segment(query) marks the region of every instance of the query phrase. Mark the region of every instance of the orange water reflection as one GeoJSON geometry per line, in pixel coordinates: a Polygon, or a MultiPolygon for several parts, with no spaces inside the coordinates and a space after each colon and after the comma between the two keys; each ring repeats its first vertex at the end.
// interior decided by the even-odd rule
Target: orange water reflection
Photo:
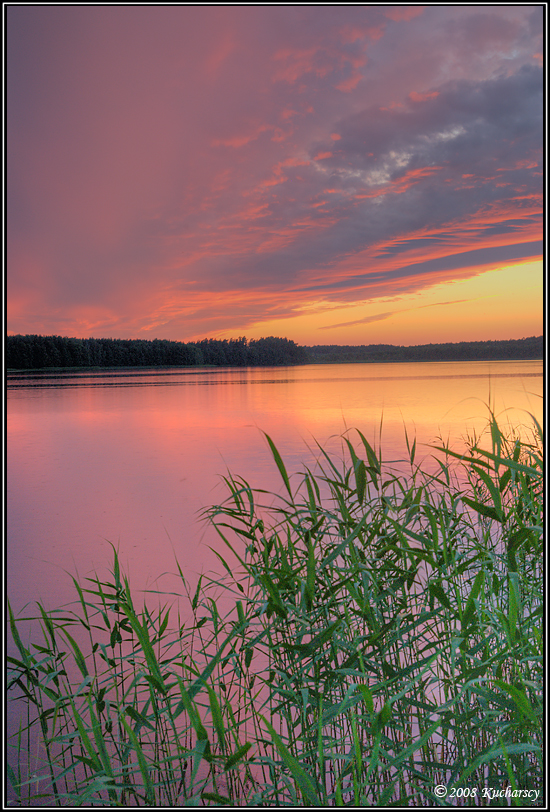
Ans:
{"type": "Polygon", "coordinates": [[[176,556],[193,584],[199,572],[221,568],[207,545],[218,543],[213,534],[196,524],[199,510],[224,498],[219,476],[229,468],[262,488],[280,489],[280,480],[260,430],[270,433],[291,472],[312,459],[313,437],[337,450],[336,436],[355,426],[378,445],[381,420],[384,459],[398,459],[404,452],[404,427],[422,443],[434,442],[440,434],[459,449],[467,431],[480,430],[486,425],[488,402],[504,423],[529,424],[528,411],[542,420],[542,362],[497,362],[315,366],[261,369],[136,371],[57,378],[43,376],[10,378],[8,394],[8,559],[9,593],[17,609],[39,597],[50,607],[74,598],[68,571],[89,577],[95,569],[104,574],[112,559],[108,540],[119,547],[121,559],[137,589],[181,589],[174,573],[176,556]]]}

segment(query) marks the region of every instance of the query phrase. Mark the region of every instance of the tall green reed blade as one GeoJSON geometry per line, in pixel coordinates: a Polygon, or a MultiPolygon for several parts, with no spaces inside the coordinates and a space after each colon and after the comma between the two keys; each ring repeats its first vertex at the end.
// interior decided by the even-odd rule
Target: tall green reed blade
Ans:
{"type": "Polygon", "coordinates": [[[163,676],[147,631],[146,624],[140,622],[132,607],[128,603],[121,602],[120,609],[126,616],[139,641],[146,659],[147,664],[150,670],[148,676],[152,684],[161,694],[167,694],[167,688],[163,676]]]}
{"type": "Polygon", "coordinates": [[[279,735],[267,719],[262,717],[265,725],[284,763],[289,770],[301,791],[304,801],[310,805],[316,807],[321,805],[319,796],[310,777],[294,756],[290,752],[279,735]]]}
{"type": "Polygon", "coordinates": [[[292,499],[292,492],[288,475],[284,464],[279,452],[270,436],[264,432],[264,435],[269,445],[273,457],[291,499],[292,499]]]}
{"type": "Polygon", "coordinates": [[[135,752],[141,774],[143,779],[147,804],[151,806],[157,806],[155,789],[149,773],[149,766],[143,750],[135,733],[121,714],[120,720],[130,740],[133,751],[135,752]]]}

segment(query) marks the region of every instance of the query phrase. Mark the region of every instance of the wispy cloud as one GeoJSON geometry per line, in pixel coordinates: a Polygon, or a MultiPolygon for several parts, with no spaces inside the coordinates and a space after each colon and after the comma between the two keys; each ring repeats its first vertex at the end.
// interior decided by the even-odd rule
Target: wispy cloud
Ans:
{"type": "Polygon", "coordinates": [[[362,324],[367,324],[388,319],[400,311],[390,311],[369,316],[356,320],[318,327],[318,329],[335,329],[335,328],[352,326],[362,324]]]}
{"type": "Polygon", "coordinates": [[[385,320],[401,313],[428,308],[465,303],[472,300],[459,299],[450,301],[432,303],[412,308],[406,308],[398,310],[389,311],[364,317],[360,319],[329,325],[320,326],[319,329],[332,329],[344,327],[348,327],[363,324],[369,324],[378,321],[385,320]]]}

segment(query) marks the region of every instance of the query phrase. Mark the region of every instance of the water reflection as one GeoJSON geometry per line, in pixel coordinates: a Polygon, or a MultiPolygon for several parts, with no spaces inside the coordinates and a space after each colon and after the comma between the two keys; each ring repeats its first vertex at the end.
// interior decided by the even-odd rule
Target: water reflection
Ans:
{"type": "Polygon", "coordinates": [[[396,460],[404,455],[404,426],[419,442],[418,458],[430,463],[430,448],[421,445],[448,438],[456,449],[467,432],[482,431],[488,417],[484,404],[490,402],[504,423],[529,424],[528,411],[541,419],[542,362],[447,363],[316,366],[285,368],[142,370],[29,375],[11,374],[8,381],[8,552],[9,592],[16,609],[40,597],[48,607],[73,599],[72,585],[65,571],[89,575],[96,569],[104,572],[111,560],[110,540],[119,547],[122,564],[130,571],[135,588],[176,588],[174,561],[176,555],[193,583],[200,571],[220,568],[208,545],[218,544],[212,532],[196,525],[199,510],[225,497],[219,478],[228,468],[267,490],[279,490],[282,484],[261,432],[266,431],[275,441],[290,471],[297,471],[304,462],[313,466],[318,452],[315,440],[337,451],[341,433],[351,427],[360,428],[371,443],[382,447],[385,460],[396,460]]]}
{"type": "Polygon", "coordinates": [[[98,371],[34,372],[12,372],[7,375],[7,389],[77,386],[91,386],[224,385],[282,384],[289,383],[309,384],[314,383],[342,383],[403,380],[414,381],[427,380],[516,378],[538,378],[542,376],[542,370],[530,371],[523,365],[532,363],[538,367],[541,362],[457,362],[453,363],[352,365],[321,365],[287,368],[229,368],[219,369],[189,368],[173,370],[143,369],[130,369],[98,371]],[[359,369],[364,373],[357,376],[349,373],[359,369]],[[505,364],[505,371],[499,371],[498,363],[505,364]],[[314,375],[320,369],[326,371],[325,375],[314,375]],[[512,369],[514,363],[519,365],[517,372],[512,369]]]}

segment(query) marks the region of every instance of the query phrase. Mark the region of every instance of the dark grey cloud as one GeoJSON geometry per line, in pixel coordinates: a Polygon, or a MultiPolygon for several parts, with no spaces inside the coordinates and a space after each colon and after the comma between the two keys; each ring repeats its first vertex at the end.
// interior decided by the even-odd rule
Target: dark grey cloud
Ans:
{"type": "MultiPolygon", "coordinates": [[[[332,148],[333,156],[325,162],[333,170],[334,178],[350,183],[354,171],[361,172],[369,185],[377,183],[377,174],[392,181],[403,176],[407,171],[421,167],[443,165],[453,173],[472,172],[477,179],[493,174],[504,160],[506,169],[510,166],[510,159],[522,160],[532,154],[534,159],[541,157],[542,117],[542,69],[532,65],[524,65],[514,74],[477,82],[470,81],[452,82],[432,91],[436,96],[414,101],[410,99],[401,107],[393,109],[370,108],[341,121],[334,128],[341,137],[332,148]]],[[[327,141],[314,146],[312,153],[330,146],[327,141]]],[[[530,177],[530,170],[524,170],[523,177],[530,177]]]]}
{"type": "Polygon", "coordinates": [[[420,237],[415,239],[404,240],[392,245],[386,247],[376,256],[383,257],[402,253],[414,248],[425,247],[440,245],[445,243],[445,238],[450,236],[450,234],[443,234],[438,237],[424,238],[420,237]]]}

